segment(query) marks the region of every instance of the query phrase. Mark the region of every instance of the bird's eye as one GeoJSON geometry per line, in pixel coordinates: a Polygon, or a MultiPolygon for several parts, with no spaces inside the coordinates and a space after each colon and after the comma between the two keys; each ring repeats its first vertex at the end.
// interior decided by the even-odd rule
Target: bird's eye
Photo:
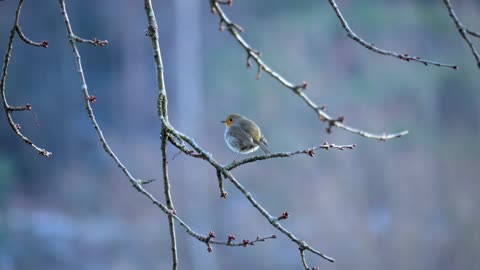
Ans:
{"type": "Polygon", "coordinates": [[[231,118],[229,118],[229,122],[232,122],[234,120],[231,118]]]}

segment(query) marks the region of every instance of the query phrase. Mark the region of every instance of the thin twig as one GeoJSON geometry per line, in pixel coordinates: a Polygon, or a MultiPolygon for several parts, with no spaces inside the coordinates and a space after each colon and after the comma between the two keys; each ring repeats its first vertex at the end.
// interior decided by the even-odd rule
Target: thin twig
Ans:
{"type": "Polygon", "coordinates": [[[341,13],[339,9],[334,0],[328,0],[334,11],[336,15],[340,21],[342,26],[347,33],[348,37],[355,41],[364,47],[374,52],[382,55],[391,56],[408,62],[412,61],[421,63],[427,66],[432,65],[442,67],[446,67],[454,69],[458,69],[458,66],[454,65],[441,63],[423,59],[417,56],[411,56],[407,54],[401,54],[394,52],[385,50],[378,48],[373,44],[367,42],[362,39],[352,31],[347,22],[341,13]]]}
{"type": "Polygon", "coordinates": [[[18,23],[16,26],[16,31],[21,39],[26,43],[33,46],[42,47],[47,48],[48,46],[48,41],[45,40],[41,42],[35,42],[31,40],[22,32],[21,28],[18,23]]]}
{"type": "MultiPolygon", "coordinates": [[[[15,30],[18,34],[21,39],[26,43],[33,46],[48,48],[48,41],[45,40],[41,42],[35,42],[29,39],[23,32],[20,26],[19,21],[19,17],[21,16],[17,15],[15,19],[15,30]]],[[[23,3],[23,0],[20,0],[19,2],[19,6],[18,10],[20,10],[23,3]]]]}
{"type": "Polygon", "coordinates": [[[480,38],[480,33],[469,29],[467,27],[466,29],[467,33],[473,36],[480,38]]]}
{"type": "Polygon", "coordinates": [[[0,83],[0,92],[5,113],[6,113],[7,120],[10,126],[16,135],[22,139],[25,143],[31,146],[42,156],[49,157],[52,153],[44,149],[39,147],[35,144],[27,137],[20,131],[20,125],[14,122],[11,114],[15,111],[30,110],[32,105],[28,104],[22,107],[10,106],[7,101],[6,94],[6,79],[8,71],[9,61],[10,63],[13,47],[14,38],[17,31],[17,24],[21,13],[21,9],[23,4],[23,0],[20,0],[18,6],[16,10],[15,18],[13,26],[10,32],[9,39],[5,56],[0,83]]]}
{"type": "Polygon", "coordinates": [[[157,108],[158,114],[161,121],[162,127],[166,126],[170,126],[168,119],[167,108],[167,103],[168,103],[163,71],[163,64],[160,52],[160,47],[158,37],[158,27],[155,16],[153,8],[150,0],[144,0],[144,6],[146,13],[148,24],[147,34],[151,40],[154,56],[155,65],[157,72],[157,81],[158,91],[157,108]]]}
{"type": "Polygon", "coordinates": [[[306,261],[305,254],[305,250],[303,248],[299,248],[301,260],[302,262],[302,264],[305,270],[309,270],[310,269],[306,261]]]}
{"type": "Polygon", "coordinates": [[[183,140],[182,142],[178,142],[172,137],[174,136],[169,136],[169,141],[176,147],[180,150],[180,153],[183,153],[182,152],[189,156],[194,157],[194,158],[205,159],[204,155],[200,153],[197,153],[193,150],[188,149],[183,143],[183,140]]]}
{"type": "Polygon", "coordinates": [[[262,160],[270,159],[275,158],[282,158],[289,157],[301,154],[306,154],[312,157],[315,155],[315,150],[322,149],[328,150],[331,149],[336,149],[340,150],[349,149],[353,149],[357,146],[354,144],[346,145],[342,145],[330,144],[326,142],[324,144],[307,149],[290,152],[281,152],[271,153],[267,155],[254,156],[243,159],[238,161],[235,161],[223,167],[227,170],[231,170],[244,164],[262,160]]]}
{"type": "Polygon", "coordinates": [[[228,246],[234,246],[243,247],[252,246],[259,242],[264,242],[269,239],[275,239],[278,237],[275,235],[273,235],[265,237],[260,238],[258,235],[255,239],[256,240],[251,240],[245,239],[240,242],[236,243],[233,242],[234,239],[235,241],[235,236],[231,235],[229,235],[227,243],[228,246]]]}
{"type": "Polygon", "coordinates": [[[233,2],[232,0],[217,0],[218,3],[224,5],[229,5],[231,6],[233,2]]]}
{"type": "Polygon", "coordinates": [[[74,42],[85,43],[90,44],[94,46],[98,46],[102,47],[108,44],[108,40],[100,40],[96,38],[90,39],[86,39],[79,37],[75,35],[72,38],[76,41],[74,42]]]}
{"type": "Polygon", "coordinates": [[[452,19],[461,36],[469,46],[472,53],[477,63],[477,65],[480,69],[480,56],[478,52],[470,39],[467,34],[469,34],[476,37],[480,37],[480,34],[476,32],[469,30],[464,26],[455,13],[453,8],[449,0],[443,0],[444,3],[448,11],[449,15],[452,19]]]}
{"type": "MultiPolygon", "coordinates": [[[[172,197],[171,198],[170,185],[168,172],[167,149],[167,145],[168,135],[165,129],[162,129],[161,140],[162,163],[162,167],[164,182],[164,191],[166,200],[166,204],[170,211],[175,211],[174,208],[172,197]]],[[[171,240],[172,260],[172,270],[178,270],[178,261],[175,230],[174,220],[172,216],[168,216],[169,230],[171,240]]]]}
{"type": "Polygon", "coordinates": [[[134,178],[132,175],[119,159],[110,147],[106,139],[103,134],[102,130],[96,120],[96,118],[93,110],[91,104],[94,101],[89,93],[85,77],[81,60],[80,54],[76,45],[75,36],[73,32],[72,28],[65,5],[65,0],[59,0],[61,11],[62,16],[63,16],[70,45],[71,45],[76,63],[77,67],[77,71],[81,82],[81,87],[84,98],[85,106],[87,113],[96,132],[102,144],[103,148],[108,155],[112,158],[117,165],[132,183],[132,184],[137,185],[141,180],[134,178]]]}
{"type": "Polygon", "coordinates": [[[221,198],[226,198],[228,196],[228,192],[226,192],[224,188],[224,184],[222,174],[220,170],[217,170],[216,173],[217,173],[217,177],[219,186],[220,194],[221,198]]]}
{"type": "Polygon", "coordinates": [[[24,110],[30,111],[32,108],[30,104],[28,103],[24,106],[9,106],[7,107],[7,111],[13,112],[14,111],[26,111],[24,110]]]}
{"type": "Polygon", "coordinates": [[[309,86],[306,82],[296,85],[292,83],[275,71],[262,60],[260,52],[252,48],[243,38],[240,34],[243,30],[243,29],[229,19],[218,2],[215,0],[209,0],[210,2],[212,11],[217,14],[220,20],[220,24],[221,26],[225,25],[229,32],[246,52],[247,54],[247,66],[251,65],[249,60],[253,59],[256,63],[258,67],[258,71],[257,78],[264,71],[287,88],[291,90],[305,102],[318,116],[321,121],[328,123],[327,131],[331,131],[331,127],[336,127],[364,137],[383,141],[404,136],[404,135],[408,134],[408,131],[403,131],[398,133],[388,134],[375,134],[371,133],[345,125],[343,122],[344,117],[335,118],[329,115],[319,106],[311,100],[304,90],[309,86]]]}

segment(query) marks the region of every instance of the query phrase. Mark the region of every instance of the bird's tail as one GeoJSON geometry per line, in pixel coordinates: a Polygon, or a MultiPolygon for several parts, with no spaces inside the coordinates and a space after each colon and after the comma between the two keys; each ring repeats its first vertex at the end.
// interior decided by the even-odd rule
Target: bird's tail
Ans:
{"type": "Polygon", "coordinates": [[[270,154],[270,152],[268,148],[268,143],[266,139],[262,135],[262,137],[258,145],[259,145],[262,150],[267,154],[270,154]]]}

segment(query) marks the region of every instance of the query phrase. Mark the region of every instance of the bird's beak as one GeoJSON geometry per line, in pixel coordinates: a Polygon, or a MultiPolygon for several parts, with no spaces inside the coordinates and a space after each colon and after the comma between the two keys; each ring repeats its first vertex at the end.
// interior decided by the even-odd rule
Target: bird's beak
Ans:
{"type": "Polygon", "coordinates": [[[226,121],[224,120],[222,120],[221,123],[226,123],[226,121]]]}

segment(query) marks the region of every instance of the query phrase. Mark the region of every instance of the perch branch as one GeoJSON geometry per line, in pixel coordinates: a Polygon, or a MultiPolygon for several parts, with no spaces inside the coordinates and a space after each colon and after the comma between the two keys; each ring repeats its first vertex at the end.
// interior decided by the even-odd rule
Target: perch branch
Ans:
{"type": "Polygon", "coordinates": [[[336,127],[364,137],[383,141],[404,136],[404,135],[408,134],[408,131],[403,131],[398,133],[388,134],[375,134],[351,127],[343,123],[344,117],[335,118],[329,115],[319,106],[311,100],[304,90],[309,86],[306,82],[296,85],[292,83],[275,71],[262,60],[260,52],[252,48],[243,38],[240,34],[243,30],[241,27],[231,21],[225,13],[217,0],[209,0],[213,12],[218,15],[220,21],[221,29],[225,25],[229,32],[246,52],[247,54],[247,66],[251,65],[249,60],[253,59],[256,63],[259,71],[257,77],[264,71],[287,88],[291,90],[305,102],[318,116],[321,121],[328,123],[327,131],[331,132],[332,127],[336,127]]]}
{"type": "Polygon", "coordinates": [[[27,103],[25,106],[21,107],[10,106],[7,101],[6,92],[6,79],[8,71],[8,68],[11,58],[13,47],[14,38],[16,33],[21,33],[18,23],[23,3],[23,0],[20,0],[16,12],[15,17],[14,24],[10,32],[9,39],[5,56],[0,83],[0,91],[2,99],[4,110],[6,114],[7,120],[10,126],[16,135],[22,139],[25,143],[31,146],[42,156],[49,157],[52,153],[38,146],[34,143],[20,131],[20,125],[14,122],[12,115],[12,112],[16,111],[31,110],[31,105],[27,103]]]}
{"type": "Polygon", "coordinates": [[[342,145],[330,144],[326,142],[324,144],[310,148],[302,150],[291,152],[281,152],[273,153],[266,155],[254,156],[250,157],[237,161],[235,161],[225,166],[224,168],[229,171],[244,164],[262,160],[265,160],[275,158],[282,158],[289,157],[301,154],[306,154],[312,157],[315,155],[315,150],[322,149],[326,150],[333,149],[343,150],[346,149],[353,149],[357,146],[355,144],[347,145],[342,145]]]}

